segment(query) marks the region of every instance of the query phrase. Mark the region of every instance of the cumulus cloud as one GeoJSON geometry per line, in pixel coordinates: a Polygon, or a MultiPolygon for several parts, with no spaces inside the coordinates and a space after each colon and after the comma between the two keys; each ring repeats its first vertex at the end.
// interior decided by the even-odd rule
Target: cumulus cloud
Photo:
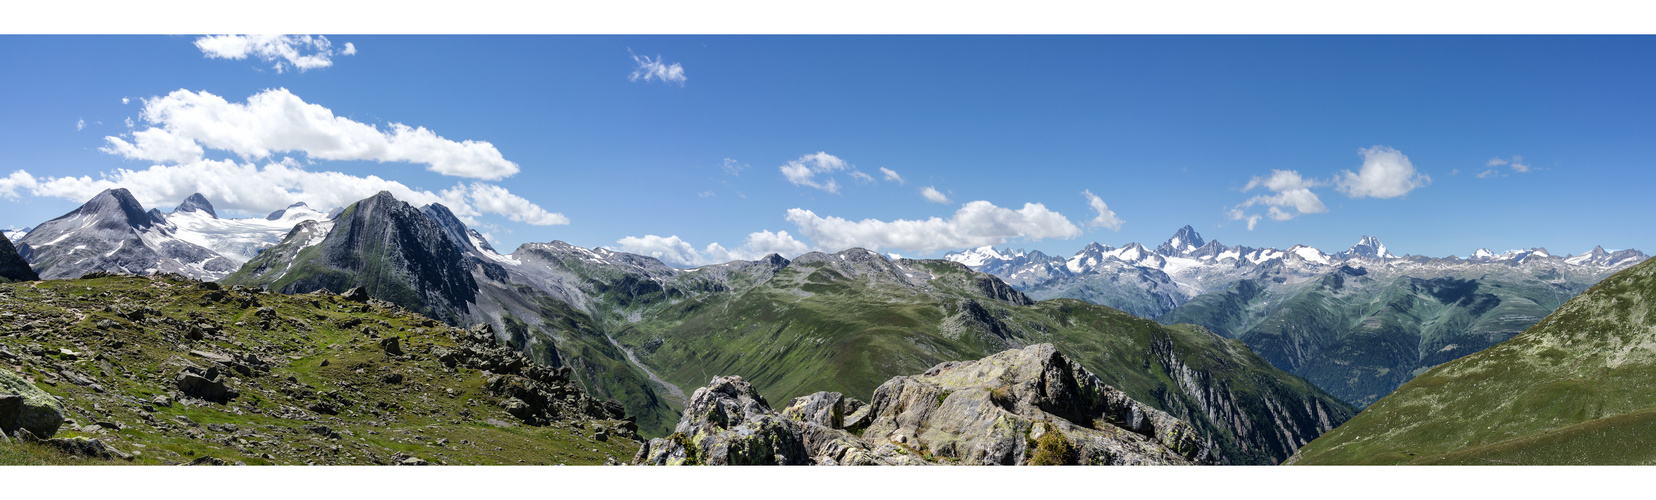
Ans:
{"type": "Polygon", "coordinates": [[[468,186],[458,185],[441,193],[445,199],[466,202],[476,211],[504,216],[513,221],[542,226],[553,225],[569,225],[569,219],[560,213],[549,212],[526,199],[511,193],[503,187],[474,181],[468,186]]]}
{"type": "Polygon", "coordinates": [[[949,204],[950,200],[942,193],[932,186],[927,186],[921,190],[922,197],[931,202],[943,204],[949,204]]]}
{"type": "Polygon", "coordinates": [[[864,183],[870,183],[874,181],[873,177],[863,172],[859,171],[851,171],[848,175],[857,180],[864,183]]]}
{"type": "MultiPolygon", "coordinates": [[[[302,72],[332,66],[333,45],[326,37],[306,35],[214,35],[199,38],[193,43],[206,57],[237,60],[255,57],[267,63],[273,63],[273,69],[282,74],[289,68],[295,68],[302,72]]],[[[353,44],[347,42],[339,55],[353,55],[357,52],[353,44]]]]}
{"type": "Polygon", "coordinates": [[[736,160],[731,158],[724,158],[721,168],[727,174],[733,176],[738,176],[742,170],[749,168],[749,165],[740,163],[736,160]]]}
{"type": "Polygon", "coordinates": [[[806,186],[823,190],[832,193],[837,193],[839,185],[836,180],[830,177],[825,181],[818,181],[816,176],[850,169],[851,165],[836,156],[819,151],[813,154],[808,154],[779,167],[780,172],[786,177],[789,182],[797,186],[806,186]]]}
{"type": "Polygon", "coordinates": [[[1088,190],[1084,190],[1082,193],[1091,207],[1098,214],[1086,224],[1090,227],[1105,227],[1119,231],[1123,222],[1107,205],[1101,198],[1095,195],[1088,190]]]}
{"type": "Polygon", "coordinates": [[[884,180],[891,182],[896,182],[900,185],[906,184],[906,180],[901,177],[897,172],[888,168],[881,167],[878,169],[882,172],[884,180]]]}
{"type": "Polygon", "coordinates": [[[767,230],[749,234],[744,244],[734,249],[727,249],[718,243],[711,243],[699,252],[694,246],[675,235],[666,237],[647,235],[643,237],[626,237],[619,240],[617,250],[629,253],[651,256],[671,265],[680,266],[696,266],[742,260],[755,260],[775,252],[789,259],[810,250],[807,245],[795,239],[785,231],[773,232],[767,230]]]}
{"type": "Polygon", "coordinates": [[[1362,148],[1358,151],[1363,155],[1364,161],[1358,172],[1347,170],[1343,171],[1336,176],[1335,185],[1339,191],[1351,198],[1393,198],[1402,196],[1417,188],[1427,186],[1431,181],[1430,177],[1417,171],[1407,157],[1397,150],[1386,146],[1376,146],[1369,148],[1362,148]]]}
{"type": "Polygon", "coordinates": [[[987,201],[974,201],[966,204],[949,219],[905,220],[885,221],[870,219],[855,222],[837,217],[821,217],[809,210],[795,208],[787,211],[786,219],[799,227],[800,233],[814,242],[817,248],[826,251],[838,251],[855,247],[871,249],[890,248],[927,254],[939,250],[1003,244],[1014,238],[1026,238],[1032,241],[1047,238],[1070,238],[1081,234],[1081,230],[1062,215],[1036,203],[1027,203],[1019,210],[998,207],[987,201]]]}
{"type": "Polygon", "coordinates": [[[85,126],[85,122],[84,119],[78,119],[76,125],[76,130],[78,131],[83,130],[85,126]]]}
{"type": "Polygon", "coordinates": [[[306,102],[283,87],[254,94],[244,103],[233,103],[213,94],[180,89],[162,97],[145,99],[141,118],[154,126],[131,133],[129,140],[109,135],[101,151],[129,158],[163,162],[186,163],[202,158],[203,147],[231,152],[246,160],[286,153],[303,153],[312,159],[418,163],[427,165],[428,170],[445,175],[494,180],[517,174],[519,166],[505,158],[491,143],[480,141],[451,141],[425,128],[392,123],[383,132],[375,126],[337,116],[326,107],[306,102]]]}
{"type": "Polygon", "coordinates": [[[145,207],[169,207],[196,192],[208,197],[218,209],[254,214],[267,213],[301,201],[316,207],[341,207],[383,191],[389,191],[399,199],[415,205],[442,203],[468,224],[477,222],[474,217],[487,213],[534,225],[558,225],[570,223],[564,215],[550,212],[502,187],[479,182],[462,184],[437,192],[414,189],[401,183],[374,176],[359,177],[337,172],[312,172],[291,157],[261,166],[229,160],[202,160],[176,165],[156,165],[140,170],[119,169],[99,176],[36,177],[21,169],[0,180],[0,197],[16,199],[20,193],[84,202],[104,190],[117,187],[128,188],[145,207]]]}
{"type": "Polygon", "coordinates": [[[1266,207],[1266,212],[1273,220],[1282,221],[1292,219],[1300,215],[1312,213],[1324,213],[1328,210],[1311,188],[1325,185],[1326,183],[1303,177],[1299,172],[1291,170],[1273,170],[1271,175],[1266,177],[1252,177],[1241,191],[1247,192],[1261,187],[1271,193],[1258,195],[1242,203],[1227,210],[1227,216],[1232,220],[1248,220],[1248,229],[1252,231],[1262,216],[1256,213],[1250,213],[1248,209],[1257,206],[1266,207]]]}
{"type": "Polygon", "coordinates": [[[628,49],[629,54],[637,65],[634,70],[629,76],[629,81],[635,81],[643,80],[647,82],[655,80],[665,83],[675,83],[682,87],[687,79],[683,67],[678,63],[664,64],[659,54],[654,60],[647,56],[639,56],[628,49]]]}

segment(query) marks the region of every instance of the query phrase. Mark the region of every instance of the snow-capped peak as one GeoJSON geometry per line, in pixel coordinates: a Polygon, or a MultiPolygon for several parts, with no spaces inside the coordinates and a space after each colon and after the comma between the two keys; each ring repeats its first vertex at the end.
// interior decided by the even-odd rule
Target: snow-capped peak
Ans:
{"type": "Polygon", "coordinates": [[[1351,259],[1355,258],[1364,259],[1384,259],[1397,258],[1388,252],[1386,246],[1374,237],[1365,235],[1353,246],[1349,250],[1340,253],[1335,256],[1344,259],[1351,259]]]}
{"type": "Polygon", "coordinates": [[[1156,253],[1167,256],[1185,255],[1205,245],[1203,238],[1191,226],[1187,225],[1176,231],[1174,235],[1156,249],[1156,253]]]}
{"type": "Polygon", "coordinates": [[[1486,248],[1479,248],[1471,254],[1471,259],[1489,259],[1495,257],[1495,254],[1490,250],[1486,248]]]}
{"type": "Polygon", "coordinates": [[[992,261],[1001,260],[1009,260],[1011,257],[1001,253],[991,246],[984,246],[960,252],[951,252],[945,255],[945,259],[963,264],[969,267],[973,267],[980,266],[992,261]]]}

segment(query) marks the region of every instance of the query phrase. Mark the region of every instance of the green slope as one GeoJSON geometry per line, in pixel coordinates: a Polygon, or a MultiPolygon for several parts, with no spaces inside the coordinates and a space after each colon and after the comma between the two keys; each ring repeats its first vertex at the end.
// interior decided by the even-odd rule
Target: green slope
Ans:
{"type": "MultiPolygon", "coordinates": [[[[116,276],[0,285],[0,368],[25,377],[63,401],[69,420],[55,438],[96,438],[135,456],[132,461],[74,457],[47,445],[0,442],[0,465],[133,463],[142,464],[186,463],[205,457],[250,464],[389,464],[412,456],[437,464],[595,464],[630,458],[640,444],[614,435],[625,423],[571,412],[549,425],[527,425],[502,408],[506,398],[490,386],[491,377],[517,381],[510,368],[496,368],[494,376],[464,364],[448,368],[439,358],[444,349],[457,350],[456,336],[466,333],[384,302],[355,303],[333,295],[281,295],[250,289],[224,289],[171,275],[146,277],[116,276]],[[223,404],[184,398],[173,377],[187,366],[218,366],[240,395],[223,404]],[[389,356],[381,342],[396,337],[403,356],[389,356]],[[604,440],[593,438],[597,428],[613,429],[604,440]]],[[[592,408],[601,401],[569,391],[564,408],[592,408]]]]}
{"type": "MultiPolygon", "coordinates": [[[[672,383],[686,387],[704,386],[714,375],[741,375],[773,402],[826,390],[866,399],[878,385],[895,375],[923,372],[938,362],[976,359],[1010,348],[1047,341],[1132,397],[1188,421],[1212,441],[1224,461],[1235,463],[1273,463],[1354,413],[1353,408],[1302,380],[1272,367],[1241,344],[1190,325],[1169,327],[1110,308],[1067,298],[1034,303],[992,277],[950,262],[901,260],[895,264],[851,250],[837,255],[808,254],[763,279],[729,279],[757,284],[719,293],[684,294],[681,300],[660,302],[633,310],[633,319],[610,325],[617,339],[672,383]]],[[[697,283],[699,270],[680,276],[680,281],[697,283]]]]}
{"type": "Polygon", "coordinates": [[[1611,276],[1570,301],[1520,335],[1488,349],[1438,366],[1403,385],[1350,421],[1302,449],[1297,464],[1479,464],[1502,463],[1543,464],[1651,464],[1656,462],[1656,359],[1656,261],[1647,261],[1611,276]]]}

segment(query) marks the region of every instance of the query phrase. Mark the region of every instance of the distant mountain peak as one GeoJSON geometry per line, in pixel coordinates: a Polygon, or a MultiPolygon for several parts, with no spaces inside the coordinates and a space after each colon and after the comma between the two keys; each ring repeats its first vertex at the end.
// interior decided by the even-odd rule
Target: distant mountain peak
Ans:
{"type": "Polygon", "coordinates": [[[1184,254],[1204,246],[1205,242],[1192,226],[1186,225],[1179,229],[1165,242],[1156,249],[1156,253],[1168,256],[1175,256],[1184,254]]]}
{"type": "Polygon", "coordinates": [[[1342,259],[1351,259],[1355,258],[1368,259],[1388,259],[1397,257],[1388,252],[1386,246],[1375,237],[1365,235],[1360,238],[1360,240],[1347,251],[1336,254],[1336,256],[1342,259]]]}
{"type": "Polygon", "coordinates": [[[302,207],[306,208],[310,208],[305,202],[297,202],[283,209],[280,209],[269,214],[265,219],[268,220],[275,221],[279,220],[286,215],[289,210],[302,207]]]}
{"type": "Polygon", "coordinates": [[[175,208],[174,213],[199,211],[204,212],[216,219],[217,217],[216,212],[210,202],[204,196],[199,193],[194,193],[188,197],[179,205],[175,208]]]}

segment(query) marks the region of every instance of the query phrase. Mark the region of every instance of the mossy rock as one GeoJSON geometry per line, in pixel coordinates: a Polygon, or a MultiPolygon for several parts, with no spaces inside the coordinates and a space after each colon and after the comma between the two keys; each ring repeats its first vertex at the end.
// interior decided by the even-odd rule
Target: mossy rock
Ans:
{"type": "Polygon", "coordinates": [[[15,394],[21,396],[23,401],[22,407],[12,422],[3,421],[4,415],[0,415],[0,427],[9,434],[13,430],[21,428],[41,438],[48,438],[55,434],[64,421],[64,408],[58,400],[11,371],[0,369],[0,395],[10,395],[15,394]]]}

